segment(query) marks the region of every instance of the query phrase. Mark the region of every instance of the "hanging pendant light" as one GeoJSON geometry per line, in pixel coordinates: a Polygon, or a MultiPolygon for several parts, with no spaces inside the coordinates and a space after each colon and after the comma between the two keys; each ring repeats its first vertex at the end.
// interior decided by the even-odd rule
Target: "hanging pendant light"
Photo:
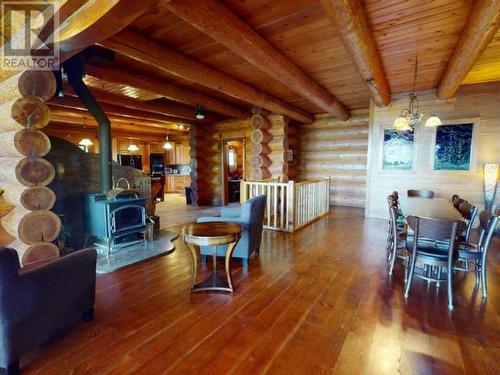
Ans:
{"type": "Polygon", "coordinates": [[[201,120],[203,120],[205,118],[205,114],[204,109],[201,105],[197,105],[195,111],[195,115],[196,119],[201,120]]]}
{"type": "Polygon", "coordinates": [[[166,141],[163,146],[164,149],[169,150],[173,149],[173,146],[171,142],[169,142],[169,136],[167,133],[166,140],[166,141]]]}
{"type": "MultiPolygon", "coordinates": [[[[94,144],[91,140],[87,138],[84,138],[79,141],[78,145],[83,147],[84,151],[86,152],[90,151],[88,149],[89,147],[94,145],[94,144]]],[[[83,128],[84,132],[86,130],[85,117],[83,117],[83,128]]]]}
{"type": "MultiPolygon", "coordinates": [[[[424,116],[424,110],[420,110],[417,96],[415,91],[416,89],[416,84],[418,64],[418,55],[415,59],[415,64],[414,77],[413,88],[409,98],[409,102],[408,107],[403,109],[398,117],[394,120],[393,125],[394,128],[399,131],[405,131],[414,129],[421,121],[424,116]]],[[[441,120],[436,115],[432,114],[426,121],[425,126],[430,127],[437,126],[441,125],[441,120]]]]}
{"type": "Polygon", "coordinates": [[[139,149],[137,145],[133,144],[132,144],[128,146],[127,150],[131,152],[135,152],[140,150],[139,149]]]}
{"type": "Polygon", "coordinates": [[[88,147],[94,145],[94,144],[91,140],[87,138],[83,138],[83,140],[82,138],[78,144],[81,146],[88,147]]]}

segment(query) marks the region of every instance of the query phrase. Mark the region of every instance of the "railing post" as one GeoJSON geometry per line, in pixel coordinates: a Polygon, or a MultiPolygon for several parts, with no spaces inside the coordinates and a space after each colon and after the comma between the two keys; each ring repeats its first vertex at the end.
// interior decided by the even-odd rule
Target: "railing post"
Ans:
{"type": "Polygon", "coordinates": [[[240,182],[240,203],[243,204],[247,199],[247,185],[245,180],[243,178],[240,182]]]}
{"type": "Polygon", "coordinates": [[[288,182],[287,191],[287,231],[290,232],[294,232],[295,228],[295,184],[293,180],[288,182]]]}
{"type": "Polygon", "coordinates": [[[330,202],[330,189],[331,177],[329,176],[327,177],[326,178],[326,206],[325,208],[327,213],[329,212],[330,202]]]}

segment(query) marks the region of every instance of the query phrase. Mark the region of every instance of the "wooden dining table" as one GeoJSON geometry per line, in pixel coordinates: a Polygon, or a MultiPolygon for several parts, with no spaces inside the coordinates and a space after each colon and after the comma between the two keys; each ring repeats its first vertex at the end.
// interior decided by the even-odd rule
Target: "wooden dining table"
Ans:
{"type": "Polygon", "coordinates": [[[400,200],[401,211],[405,217],[410,216],[414,216],[438,219],[459,220],[463,220],[463,218],[459,211],[455,208],[450,200],[441,198],[436,198],[406,197],[401,197],[400,200]]]}

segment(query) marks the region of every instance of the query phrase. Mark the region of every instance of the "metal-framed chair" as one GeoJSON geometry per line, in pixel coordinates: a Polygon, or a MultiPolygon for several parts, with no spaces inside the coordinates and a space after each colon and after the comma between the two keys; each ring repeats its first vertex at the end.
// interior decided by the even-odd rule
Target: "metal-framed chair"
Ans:
{"type": "Polygon", "coordinates": [[[407,281],[404,294],[406,299],[409,295],[417,261],[424,264],[424,268],[417,276],[430,282],[436,282],[438,287],[441,281],[447,281],[448,308],[453,310],[453,292],[452,288],[453,268],[454,262],[457,258],[456,241],[459,230],[465,226],[464,222],[448,220],[424,218],[413,216],[407,216],[408,225],[413,231],[413,237],[408,238],[406,242],[406,248],[409,259],[407,263],[407,281]],[[446,268],[446,278],[442,277],[442,268],[446,268]]]}
{"type": "Polygon", "coordinates": [[[427,198],[431,199],[434,198],[435,195],[434,191],[418,190],[411,189],[407,191],[407,196],[410,197],[414,197],[427,198]]]}
{"type": "MultiPolygon", "coordinates": [[[[500,217],[488,211],[483,211],[479,216],[479,226],[480,232],[478,240],[476,244],[466,243],[458,245],[458,260],[467,265],[471,263],[474,265],[475,281],[477,287],[481,282],[483,298],[487,298],[487,280],[486,276],[488,251],[495,233],[500,217]]],[[[453,269],[471,273],[471,269],[467,266],[463,268],[457,266],[453,269]]]]}

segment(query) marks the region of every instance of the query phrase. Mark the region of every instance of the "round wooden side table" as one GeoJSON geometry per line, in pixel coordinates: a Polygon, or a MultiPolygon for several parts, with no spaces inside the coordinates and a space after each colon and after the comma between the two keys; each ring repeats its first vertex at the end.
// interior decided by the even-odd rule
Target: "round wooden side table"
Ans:
{"type": "Polygon", "coordinates": [[[182,239],[189,249],[193,260],[193,273],[191,285],[191,291],[221,291],[234,292],[231,273],[230,261],[233,251],[241,236],[241,225],[230,222],[209,222],[205,223],[193,223],[186,226],[182,229],[182,239]],[[198,253],[196,247],[200,246],[212,246],[213,250],[212,259],[213,257],[213,272],[207,279],[195,285],[198,266],[198,253]],[[217,245],[227,245],[228,245],[225,256],[225,262],[226,280],[217,272],[216,264],[217,250],[217,245]]]}

